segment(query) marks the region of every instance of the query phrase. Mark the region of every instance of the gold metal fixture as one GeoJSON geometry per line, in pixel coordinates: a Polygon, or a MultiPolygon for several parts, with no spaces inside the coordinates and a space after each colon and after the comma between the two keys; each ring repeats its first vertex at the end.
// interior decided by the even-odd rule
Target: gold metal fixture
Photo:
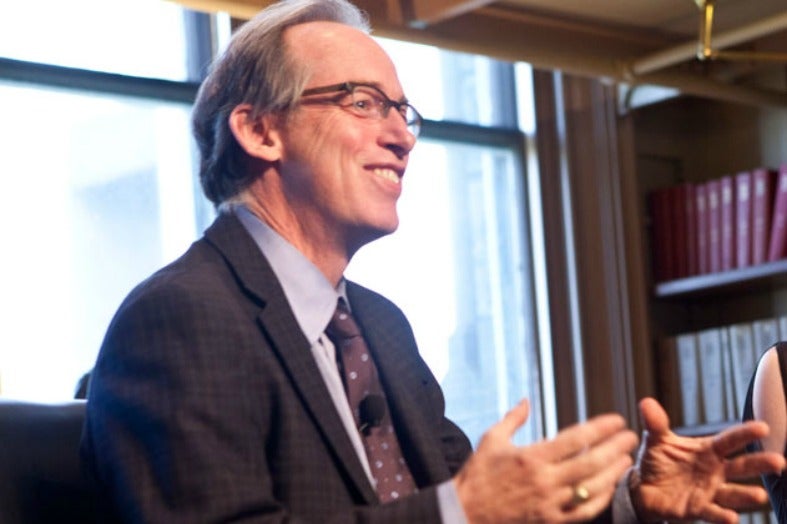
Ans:
{"type": "Polygon", "coordinates": [[[787,62],[787,53],[782,53],[758,51],[736,51],[714,50],[711,43],[712,26],[715,4],[715,0],[694,0],[701,11],[700,18],[699,38],[696,56],[700,61],[717,59],[734,60],[760,61],[775,62],[787,62]]]}

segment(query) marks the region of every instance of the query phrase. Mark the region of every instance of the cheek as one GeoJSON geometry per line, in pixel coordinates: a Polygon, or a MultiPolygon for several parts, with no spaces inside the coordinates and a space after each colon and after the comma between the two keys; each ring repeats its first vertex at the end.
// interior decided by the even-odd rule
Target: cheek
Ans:
{"type": "MultiPolygon", "coordinates": [[[[299,172],[299,176],[312,177],[316,179],[300,181],[311,186],[315,192],[324,191],[335,191],[340,187],[349,190],[363,165],[373,160],[371,155],[364,154],[365,146],[374,142],[373,130],[362,121],[336,108],[326,108],[326,111],[299,111],[289,122],[285,137],[286,145],[285,165],[289,165],[290,169],[299,172]]],[[[316,197],[321,198],[328,196],[317,193],[316,197]]]]}
{"type": "Polygon", "coordinates": [[[328,106],[323,109],[313,108],[309,112],[302,110],[291,120],[292,139],[307,147],[313,153],[331,152],[331,154],[352,152],[361,148],[364,143],[374,142],[374,122],[361,119],[336,106],[328,106]]]}

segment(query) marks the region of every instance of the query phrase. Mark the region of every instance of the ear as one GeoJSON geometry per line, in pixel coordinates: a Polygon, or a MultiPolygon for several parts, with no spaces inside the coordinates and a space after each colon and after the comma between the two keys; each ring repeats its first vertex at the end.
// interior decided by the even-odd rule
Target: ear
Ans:
{"type": "Polygon", "coordinates": [[[282,149],[281,135],[278,128],[279,116],[266,114],[253,120],[251,116],[252,109],[250,104],[242,104],[235,107],[229,117],[229,126],[236,140],[243,149],[252,157],[271,162],[281,159],[282,149]]]}

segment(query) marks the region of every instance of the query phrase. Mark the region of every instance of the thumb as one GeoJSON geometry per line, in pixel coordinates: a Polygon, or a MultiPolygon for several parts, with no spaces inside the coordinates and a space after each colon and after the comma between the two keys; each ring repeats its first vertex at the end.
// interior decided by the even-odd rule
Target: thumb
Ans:
{"type": "Polygon", "coordinates": [[[639,406],[641,421],[645,430],[648,434],[649,438],[657,437],[669,431],[670,427],[669,417],[663,407],[655,399],[647,397],[641,400],[639,406]]]}
{"type": "Polygon", "coordinates": [[[510,440],[519,428],[523,426],[529,416],[530,408],[528,399],[522,399],[519,403],[508,411],[498,423],[492,426],[488,432],[498,438],[510,440]]]}

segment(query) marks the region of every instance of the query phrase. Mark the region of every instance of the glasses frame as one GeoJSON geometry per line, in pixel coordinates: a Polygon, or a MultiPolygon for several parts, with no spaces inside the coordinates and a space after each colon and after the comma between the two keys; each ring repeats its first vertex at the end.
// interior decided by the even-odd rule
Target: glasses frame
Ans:
{"type": "MultiPolygon", "coordinates": [[[[395,108],[398,114],[404,119],[409,131],[417,138],[419,134],[422,126],[423,119],[421,115],[414,106],[407,101],[397,101],[390,98],[378,87],[373,84],[358,82],[347,82],[305,89],[300,96],[306,96],[344,92],[351,96],[357,87],[369,88],[378,93],[383,105],[379,109],[379,114],[382,119],[387,118],[390,112],[391,108],[395,108]],[[409,109],[412,113],[412,117],[409,122],[404,112],[402,112],[402,108],[409,109]]],[[[358,113],[353,113],[359,116],[368,118],[370,115],[362,115],[358,113]]]]}

